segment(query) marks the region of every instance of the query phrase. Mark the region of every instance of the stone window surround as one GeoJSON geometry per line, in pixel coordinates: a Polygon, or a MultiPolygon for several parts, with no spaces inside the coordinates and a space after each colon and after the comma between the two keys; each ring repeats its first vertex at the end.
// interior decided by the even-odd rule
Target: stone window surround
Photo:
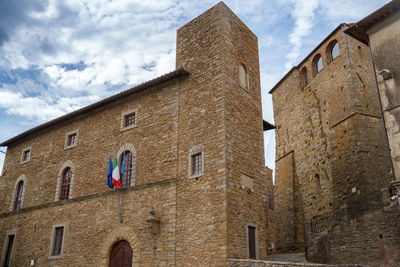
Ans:
{"type": "Polygon", "coordinates": [[[255,245],[256,259],[259,259],[258,246],[258,228],[256,224],[248,222],[245,227],[246,227],[245,231],[246,235],[246,243],[247,259],[249,259],[249,238],[248,227],[250,226],[255,228],[255,245]]]}
{"type": "Polygon", "coordinates": [[[29,162],[31,158],[32,152],[32,147],[30,147],[32,146],[28,147],[22,150],[20,161],[20,164],[23,164],[29,162]],[[29,156],[27,160],[24,160],[24,155],[26,151],[30,150],[28,151],[30,151],[29,156]]]}
{"type": "Polygon", "coordinates": [[[246,64],[244,64],[243,60],[239,60],[238,68],[239,70],[239,83],[240,87],[246,90],[247,91],[249,91],[250,86],[249,81],[249,73],[248,68],[246,64]],[[245,79],[246,86],[243,86],[240,80],[240,66],[243,66],[245,70],[245,77],[246,81],[245,79]]]}
{"type": "Polygon", "coordinates": [[[50,248],[49,259],[58,259],[63,258],[63,254],[65,242],[66,236],[66,223],[62,223],[60,224],[54,224],[52,227],[52,232],[50,242],[50,248]],[[52,255],[53,248],[54,244],[55,231],[57,227],[63,227],[63,233],[61,245],[61,250],[59,255],[52,255]]]}
{"type": "Polygon", "coordinates": [[[130,129],[135,128],[138,122],[138,114],[137,109],[129,109],[131,110],[127,110],[121,113],[120,124],[120,131],[122,132],[130,129]],[[133,125],[131,125],[127,127],[124,126],[125,120],[125,116],[132,113],[136,114],[135,115],[135,119],[133,125]]]}
{"type": "Polygon", "coordinates": [[[200,145],[193,146],[189,151],[188,156],[188,165],[189,163],[188,170],[188,178],[191,179],[195,179],[201,177],[204,173],[204,164],[205,166],[204,157],[204,145],[200,144],[200,145]],[[201,171],[200,173],[192,174],[193,172],[192,167],[193,169],[193,160],[192,156],[197,154],[200,153],[201,153],[201,163],[202,161],[201,167],[201,171]]]}
{"type": "Polygon", "coordinates": [[[66,134],[65,141],[64,150],[72,148],[77,146],[78,143],[79,129],[76,129],[76,130],[69,132],[66,134]],[[76,139],[74,144],[70,145],[68,145],[69,137],[69,136],[73,134],[76,134],[76,139]]]}
{"type": "Polygon", "coordinates": [[[17,188],[18,190],[18,185],[20,181],[23,181],[24,183],[22,195],[21,204],[21,209],[22,209],[27,185],[27,179],[25,175],[23,174],[21,175],[20,175],[15,184],[12,196],[11,204],[10,209],[10,211],[14,211],[14,206],[16,194],[17,188]]]}
{"type": "MultiPolygon", "coordinates": [[[[132,144],[128,143],[124,143],[126,144],[122,145],[116,154],[117,155],[117,159],[119,160],[123,157],[123,153],[128,150],[132,153],[132,167],[131,176],[130,187],[134,186],[136,181],[136,170],[137,158],[136,151],[135,147],[132,144]]],[[[120,162],[119,165],[120,168],[122,166],[122,162],[120,162]]]]}
{"type": "Polygon", "coordinates": [[[13,230],[8,230],[6,233],[5,240],[3,248],[3,252],[0,260],[0,266],[3,266],[4,264],[6,253],[6,252],[8,245],[8,236],[13,235],[14,235],[14,241],[12,249],[10,255],[10,259],[12,259],[12,256],[15,248],[15,244],[17,236],[17,230],[15,229],[11,229],[13,230]]]}
{"type": "Polygon", "coordinates": [[[339,45],[339,43],[336,39],[332,39],[334,40],[331,40],[326,48],[326,58],[328,59],[327,62],[329,64],[333,61],[338,57],[340,56],[340,45],[339,47],[338,45],[339,51],[339,53],[337,57],[333,58],[332,55],[332,50],[335,44],[337,44],[339,45]]]}
{"type": "Polygon", "coordinates": [[[322,55],[319,53],[317,53],[313,58],[312,62],[312,66],[313,74],[314,77],[320,73],[324,68],[322,55]],[[318,72],[318,61],[321,59],[322,66],[320,70],[318,72]]]}
{"type": "Polygon", "coordinates": [[[55,198],[55,202],[60,201],[60,197],[63,174],[64,170],[69,167],[71,170],[71,179],[69,192],[68,199],[62,201],[67,201],[67,200],[72,198],[73,193],[74,179],[75,172],[75,168],[71,160],[67,160],[60,169],[58,174],[56,191],[55,198]]]}

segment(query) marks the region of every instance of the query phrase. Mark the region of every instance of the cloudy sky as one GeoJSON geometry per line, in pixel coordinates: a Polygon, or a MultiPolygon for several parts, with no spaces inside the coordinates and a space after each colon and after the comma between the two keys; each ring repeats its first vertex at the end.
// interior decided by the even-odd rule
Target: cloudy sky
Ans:
{"type": "MultiPolygon", "coordinates": [[[[214,0],[87,0],[0,0],[0,140],[4,141],[39,124],[92,103],[160,75],[173,70],[175,63],[175,30],[220,1],[214,0]]],[[[273,86],[292,66],[296,65],[338,25],[343,22],[356,22],[386,3],[387,0],[226,0],[225,2],[259,38],[260,60],[263,98],[263,118],[273,123],[272,104],[271,98],[267,93],[273,86]]],[[[274,136],[272,131],[265,134],[266,164],[274,169],[274,136]]],[[[0,153],[0,174],[2,169],[4,154],[0,153]]],[[[6,151],[4,146],[0,150],[6,151]]]]}

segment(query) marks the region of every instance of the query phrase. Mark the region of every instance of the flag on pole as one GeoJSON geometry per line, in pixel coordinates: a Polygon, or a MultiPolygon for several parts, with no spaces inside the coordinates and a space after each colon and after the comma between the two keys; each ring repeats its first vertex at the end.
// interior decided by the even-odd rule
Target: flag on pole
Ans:
{"type": "Polygon", "coordinates": [[[107,177],[107,184],[111,189],[115,189],[114,188],[112,181],[112,177],[113,167],[111,157],[110,155],[109,159],[109,163],[107,177]]]}
{"type": "Polygon", "coordinates": [[[125,151],[124,153],[121,169],[121,179],[124,175],[124,170],[126,166],[126,164],[125,151]]]}
{"type": "Polygon", "coordinates": [[[112,182],[113,186],[120,189],[122,188],[121,186],[120,171],[118,165],[117,157],[115,157],[114,165],[112,175],[112,182]]]}

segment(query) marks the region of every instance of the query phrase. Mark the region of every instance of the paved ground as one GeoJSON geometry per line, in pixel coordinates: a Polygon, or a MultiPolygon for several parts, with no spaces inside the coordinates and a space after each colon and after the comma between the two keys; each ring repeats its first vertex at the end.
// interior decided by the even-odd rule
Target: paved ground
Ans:
{"type": "Polygon", "coordinates": [[[267,261],[272,261],[289,262],[299,262],[306,263],[305,254],[303,253],[294,253],[292,254],[278,254],[268,255],[267,257],[267,261]]]}

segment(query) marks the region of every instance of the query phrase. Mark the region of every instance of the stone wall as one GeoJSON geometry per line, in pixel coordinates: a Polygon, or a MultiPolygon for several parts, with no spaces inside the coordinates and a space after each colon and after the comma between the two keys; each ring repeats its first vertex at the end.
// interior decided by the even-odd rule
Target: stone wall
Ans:
{"type": "MultiPolygon", "coordinates": [[[[285,76],[272,91],[276,129],[276,173],[277,223],[279,228],[278,248],[281,252],[305,248],[310,260],[315,260],[320,256],[308,248],[308,242],[303,244],[305,238],[313,238],[309,222],[313,222],[314,229],[325,229],[338,222],[348,224],[350,219],[356,218],[366,212],[379,209],[382,205],[382,197],[380,189],[386,186],[393,179],[387,143],[380,111],[379,100],[371,73],[372,67],[367,46],[345,35],[341,30],[347,26],[341,25],[335,30],[308,56],[285,76]],[[340,55],[334,59],[330,58],[330,47],[335,40],[339,44],[340,55]],[[319,73],[315,73],[313,61],[318,54],[322,56],[323,68],[319,73]],[[302,85],[300,70],[307,67],[308,77],[308,85],[302,85]]],[[[323,252],[325,241],[313,244],[323,252]]],[[[350,254],[342,258],[343,262],[352,261],[350,254]]],[[[319,262],[330,262],[328,258],[319,262]]]]}
{"type": "Polygon", "coordinates": [[[284,262],[261,261],[253,260],[245,260],[229,259],[228,262],[228,266],[231,267],[300,267],[298,266],[307,267],[307,266],[314,267],[363,267],[363,265],[355,264],[345,264],[341,265],[325,264],[304,263],[284,262]]]}
{"type": "Polygon", "coordinates": [[[8,145],[4,168],[6,174],[0,180],[0,212],[0,256],[4,258],[4,238],[9,231],[17,231],[12,259],[17,266],[24,266],[33,258],[41,266],[107,266],[110,249],[116,241],[126,239],[133,248],[133,266],[226,266],[228,257],[247,258],[247,238],[246,229],[249,224],[257,226],[258,257],[265,259],[267,252],[266,193],[267,184],[264,164],[263,135],[257,37],[221,2],[178,30],[177,35],[177,66],[182,65],[191,74],[173,79],[132,94],[115,102],[71,118],[8,145]],[[120,155],[127,147],[134,153],[134,182],[130,188],[121,190],[123,222],[119,222],[116,202],[118,196],[105,185],[109,156],[120,155]],[[49,259],[52,227],[61,223],[66,225],[64,253],[60,259],[49,259]],[[73,172],[73,190],[68,201],[58,201],[56,196],[63,167],[69,165],[73,172]],[[9,212],[17,182],[22,177],[26,182],[22,209],[17,212],[9,212]],[[190,171],[190,159],[192,151],[202,152],[203,169],[200,174],[192,178],[190,171]],[[160,235],[152,236],[147,219],[152,208],[160,219],[160,235]],[[121,129],[121,120],[127,111],[135,111],[137,124],[131,129],[121,129]],[[239,86],[239,64],[245,64],[250,85],[246,89],[239,86]],[[74,131],[78,133],[77,146],[65,148],[66,135],[74,131]],[[21,156],[25,148],[31,148],[31,159],[21,164],[21,156]]]}

